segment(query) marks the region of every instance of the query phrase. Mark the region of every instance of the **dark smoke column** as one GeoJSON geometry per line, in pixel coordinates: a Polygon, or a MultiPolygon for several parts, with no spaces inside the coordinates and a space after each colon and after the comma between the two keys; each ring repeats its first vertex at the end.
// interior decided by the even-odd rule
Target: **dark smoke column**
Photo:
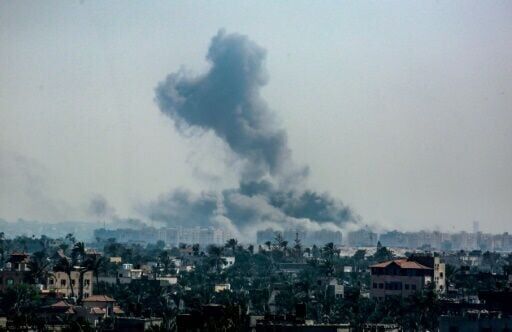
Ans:
{"type": "Polygon", "coordinates": [[[204,75],[197,77],[188,77],[181,73],[170,74],[156,89],[156,100],[162,112],[172,118],[179,130],[194,126],[213,131],[228,144],[232,151],[247,161],[243,176],[244,181],[257,180],[266,174],[279,177],[291,164],[286,132],[278,128],[273,115],[260,95],[260,88],[266,84],[267,76],[264,69],[265,51],[246,37],[238,34],[227,34],[221,31],[213,38],[206,58],[211,64],[210,70],[204,75]]]}
{"type": "Polygon", "coordinates": [[[191,77],[182,72],[171,74],[156,87],[156,100],[162,112],[172,118],[178,130],[184,132],[191,128],[199,128],[206,131],[212,131],[227,144],[236,156],[244,161],[239,187],[224,190],[218,193],[206,192],[197,195],[187,191],[175,191],[161,197],[146,208],[146,213],[152,220],[163,221],[170,225],[223,225],[250,239],[255,239],[255,232],[264,228],[283,229],[300,229],[314,232],[323,231],[341,231],[344,226],[358,222],[351,210],[342,203],[326,194],[303,189],[308,168],[300,168],[293,163],[285,131],[277,126],[275,118],[260,95],[260,89],[267,83],[267,76],[264,69],[265,51],[246,37],[238,34],[226,34],[221,30],[212,40],[206,58],[212,66],[204,75],[191,77]]]}

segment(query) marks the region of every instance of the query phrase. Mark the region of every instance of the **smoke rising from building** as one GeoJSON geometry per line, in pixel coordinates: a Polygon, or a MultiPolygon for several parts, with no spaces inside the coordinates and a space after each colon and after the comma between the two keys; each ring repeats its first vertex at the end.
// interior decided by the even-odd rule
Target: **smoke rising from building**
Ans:
{"type": "Polygon", "coordinates": [[[287,142],[287,132],[279,127],[274,114],[260,95],[260,90],[267,82],[267,74],[264,66],[266,51],[245,36],[237,34],[227,34],[222,30],[212,38],[206,59],[212,65],[206,74],[193,77],[181,71],[170,75],[156,87],[156,101],[162,113],[170,117],[179,131],[183,133],[198,131],[213,131],[243,163],[239,187],[225,190],[219,193],[207,192],[196,194],[181,189],[164,195],[143,209],[151,219],[179,225],[197,225],[214,224],[235,229],[243,236],[254,237],[255,231],[271,227],[277,229],[294,228],[339,230],[346,225],[358,222],[350,209],[327,194],[302,189],[308,174],[308,167],[298,167],[292,160],[292,154],[287,142]]]}

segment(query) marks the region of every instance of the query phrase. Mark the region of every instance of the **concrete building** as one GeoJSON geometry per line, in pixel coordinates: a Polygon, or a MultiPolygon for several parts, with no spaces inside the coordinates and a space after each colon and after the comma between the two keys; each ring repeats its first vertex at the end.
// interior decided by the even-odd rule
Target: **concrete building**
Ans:
{"type": "MultiPolygon", "coordinates": [[[[80,288],[79,285],[80,273],[77,269],[71,272],[71,285],[69,277],[67,273],[62,271],[56,271],[50,274],[47,280],[47,288],[49,291],[53,291],[66,297],[71,296],[73,292],[75,296],[78,296],[80,288]]],[[[94,280],[93,275],[93,271],[85,271],[83,277],[83,297],[86,298],[93,295],[93,284],[94,280]]]]}
{"type": "Polygon", "coordinates": [[[432,276],[435,286],[436,291],[440,293],[446,293],[446,268],[445,263],[442,263],[440,257],[427,254],[414,254],[408,258],[409,261],[414,261],[424,266],[431,268],[433,273],[432,276]]]}
{"type": "Polygon", "coordinates": [[[377,234],[366,229],[361,229],[359,230],[350,232],[348,235],[348,242],[350,246],[357,247],[369,247],[376,246],[378,241],[378,237],[377,234]]]}
{"type": "Polygon", "coordinates": [[[410,261],[406,259],[395,260],[384,262],[370,266],[371,270],[371,283],[370,296],[373,298],[383,299],[389,296],[396,296],[407,297],[411,295],[415,292],[423,288],[428,284],[433,281],[432,275],[433,269],[418,263],[414,261],[410,261]]]}
{"type": "Polygon", "coordinates": [[[4,291],[7,287],[11,287],[17,285],[22,284],[27,282],[27,279],[30,273],[30,270],[28,266],[29,258],[28,254],[22,253],[13,253],[9,258],[6,263],[4,269],[0,273],[0,291],[4,291]]]}

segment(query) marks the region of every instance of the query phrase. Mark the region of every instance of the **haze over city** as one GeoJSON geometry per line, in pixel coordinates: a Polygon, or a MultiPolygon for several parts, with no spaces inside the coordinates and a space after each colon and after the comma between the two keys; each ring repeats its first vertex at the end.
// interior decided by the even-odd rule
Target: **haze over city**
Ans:
{"type": "Polygon", "coordinates": [[[509,37],[512,31],[512,7],[510,2],[443,1],[430,3],[246,2],[240,4],[155,2],[149,7],[142,3],[78,1],[74,2],[7,1],[0,3],[0,217],[11,222],[19,218],[49,221],[136,218],[147,221],[220,226],[245,233],[270,226],[355,229],[366,224],[381,229],[417,230],[421,229],[470,230],[475,219],[486,232],[510,231],[512,187],[512,94],[512,47],[509,37]]]}

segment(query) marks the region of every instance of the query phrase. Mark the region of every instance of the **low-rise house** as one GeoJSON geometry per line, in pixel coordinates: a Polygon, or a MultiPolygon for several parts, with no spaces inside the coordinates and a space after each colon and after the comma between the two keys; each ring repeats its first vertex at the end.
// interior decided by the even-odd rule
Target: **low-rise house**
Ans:
{"type": "Polygon", "coordinates": [[[170,276],[161,276],[156,278],[156,280],[163,281],[167,282],[169,285],[173,285],[177,284],[178,280],[178,277],[173,275],[168,275],[170,276]]]}
{"type": "Polygon", "coordinates": [[[143,275],[143,269],[134,269],[133,264],[129,263],[123,263],[118,269],[115,275],[102,276],[98,278],[98,282],[104,282],[110,284],[114,284],[118,283],[123,284],[128,284],[132,282],[132,280],[141,279],[143,275]]]}
{"type": "Polygon", "coordinates": [[[344,285],[339,283],[337,279],[335,278],[330,278],[330,279],[326,281],[325,286],[326,294],[331,297],[333,297],[337,299],[340,298],[344,298],[344,285]]]}
{"type": "Polygon", "coordinates": [[[214,290],[215,292],[230,291],[231,287],[232,286],[228,283],[223,283],[221,284],[217,284],[214,286],[214,290]]]}
{"type": "Polygon", "coordinates": [[[388,261],[370,266],[371,270],[371,283],[370,296],[373,298],[383,299],[389,296],[396,296],[407,297],[427,286],[432,280],[433,269],[418,263],[414,261],[410,261],[406,259],[395,259],[397,260],[388,261]]]}
{"type": "Polygon", "coordinates": [[[109,262],[112,263],[117,264],[121,264],[122,262],[122,257],[118,256],[111,256],[113,257],[109,257],[109,262]]]}
{"type": "Polygon", "coordinates": [[[115,300],[105,295],[93,295],[83,300],[81,307],[76,307],[77,314],[85,319],[94,326],[98,325],[98,323],[105,319],[109,317],[119,316],[124,314],[123,310],[117,305],[115,300]]]}

